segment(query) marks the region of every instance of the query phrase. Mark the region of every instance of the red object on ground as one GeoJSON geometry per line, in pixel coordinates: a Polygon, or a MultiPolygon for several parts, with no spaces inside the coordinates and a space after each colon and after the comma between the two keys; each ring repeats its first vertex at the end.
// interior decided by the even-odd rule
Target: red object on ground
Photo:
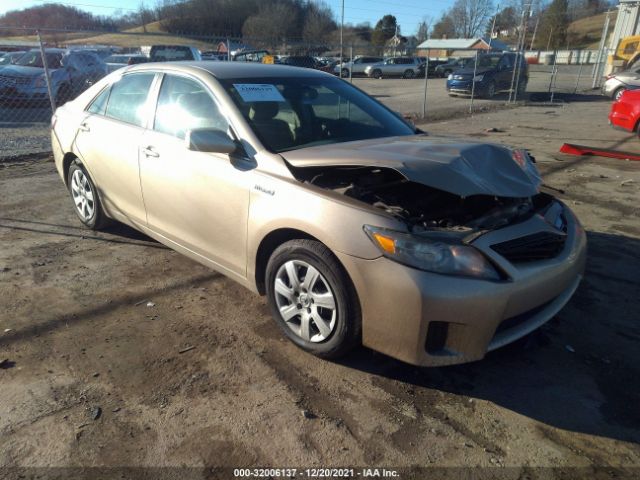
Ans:
{"type": "Polygon", "coordinates": [[[640,90],[625,90],[619,100],[612,103],[611,110],[608,117],[611,124],[632,132],[636,130],[640,119],[640,90]]]}
{"type": "Polygon", "coordinates": [[[573,155],[593,155],[612,158],[625,159],[637,161],[640,161],[640,153],[625,152],[623,151],[578,145],[564,143],[560,149],[560,152],[573,155]]]}

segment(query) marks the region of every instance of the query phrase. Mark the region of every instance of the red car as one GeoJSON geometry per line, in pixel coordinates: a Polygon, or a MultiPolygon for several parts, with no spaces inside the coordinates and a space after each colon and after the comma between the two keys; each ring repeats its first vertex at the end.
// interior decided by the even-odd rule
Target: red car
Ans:
{"type": "Polygon", "coordinates": [[[640,121],[640,90],[625,90],[620,98],[612,103],[611,111],[608,118],[611,125],[633,132],[637,130],[639,119],[640,121]]]}

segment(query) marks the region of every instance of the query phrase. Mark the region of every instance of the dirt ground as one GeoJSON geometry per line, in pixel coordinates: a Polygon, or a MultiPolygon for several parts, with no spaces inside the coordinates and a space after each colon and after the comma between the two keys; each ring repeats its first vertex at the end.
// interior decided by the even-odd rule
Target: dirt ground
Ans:
{"type": "Polygon", "coordinates": [[[640,162],[610,159],[570,157],[556,152],[564,141],[640,152],[640,140],[606,125],[607,101],[593,101],[556,106],[530,106],[424,126],[430,133],[471,135],[478,140],[509,143],[531,149],[549,186],[565,191],[559,195],[576,211],[589,235],[589,260],[585,279],[566,309],[536,333],[473,364],[442,368],[416,368],[362,348],[338,363],[318,360],[285,341],[269,315],[265,301],[220,275],[127,228],[119,226],[100,234],[82,229],[52,162],[45,158],[0,164],[0,363],[0,411],[0,478],[72,478],[104,478],[80,467],[116,467],[114,478],[134,478],[124,467],[177,467],[153,470],[152,478],[208,478],[218,474],[233,479],[233,471],[208,467],[383,467],[399,469],[400,478],[472,478],[471,471],[455,467],[483,467],[472,474],[513,478],[630,478],[640,473],[640,162]],[[43,467],[77,467],[64,472],[43,467]]]}

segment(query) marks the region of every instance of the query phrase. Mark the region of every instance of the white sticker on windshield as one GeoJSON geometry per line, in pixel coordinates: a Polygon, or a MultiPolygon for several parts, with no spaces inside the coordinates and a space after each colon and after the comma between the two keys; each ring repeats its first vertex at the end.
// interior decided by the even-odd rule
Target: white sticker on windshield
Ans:
{"type": "Polygon", "coordinates": [[[277,88],[271,84],[232,84],[245,102],[286,102],[277,88]]]}

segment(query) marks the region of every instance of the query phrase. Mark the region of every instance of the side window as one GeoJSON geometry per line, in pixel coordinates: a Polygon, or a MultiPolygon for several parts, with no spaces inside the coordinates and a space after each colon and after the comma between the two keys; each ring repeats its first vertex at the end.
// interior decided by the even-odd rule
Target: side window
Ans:
{"type": "Polygon", "coordinates": [[[105,112],[106,116],[112,118],[138,126],[144,126],[145,118],[145,110],[146,102],[151,85],[155,75],[154,73],[127,74],[111,86],[111,92],[105,112]]]}
{"type": "Polygon", "coordinates": [[[94,99],[87,109],[89,113],[100,115],[104,115],[111,88],[107,87],[96,97],[94,99]]]}
{"type": "Polygon", "coordinates": [[[159,94],[154,124],[154,130],[181,138],[185,138],[187,130],[202,128],[211,128],[226,131],[228,127],[228,123],[221,113],[211,96],[205,88],[195,81],[183,77],[165,74],[159,94]]]}

